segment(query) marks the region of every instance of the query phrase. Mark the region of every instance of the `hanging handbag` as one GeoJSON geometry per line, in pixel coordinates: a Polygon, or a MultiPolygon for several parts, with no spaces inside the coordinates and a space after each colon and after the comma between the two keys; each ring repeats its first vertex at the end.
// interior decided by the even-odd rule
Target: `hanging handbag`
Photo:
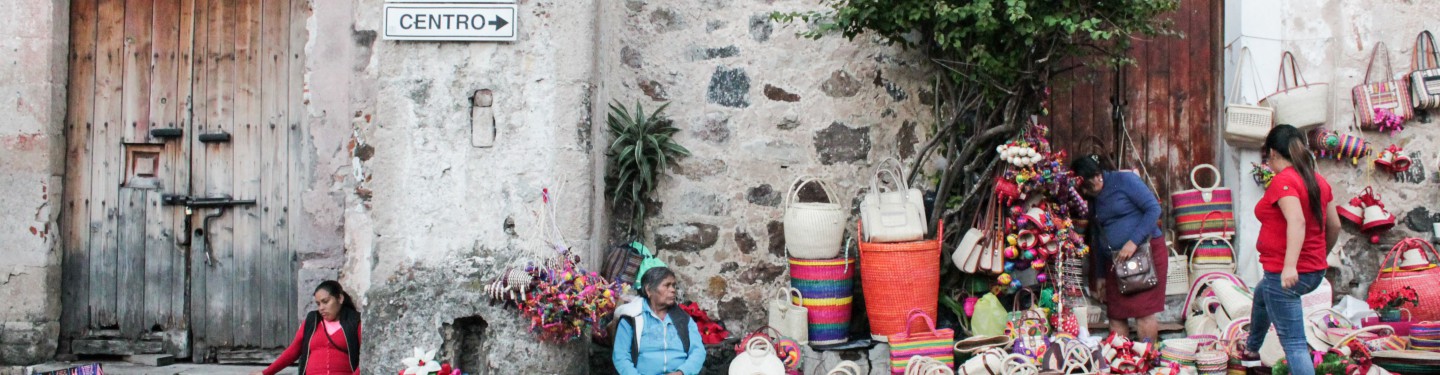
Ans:
{"type": "Polygon", "coordinates": [[[1166,295],[1182,295],[1187,294],[1190,280],[1188,274],[1189,258],[1185,255],[1178,253],[1172,243],[1167,240],[1167,249],[1170,253],[1167,263],[1166,295]]]}
{"type": "Polygon", "coordinates": [[[1118,290],[1122,294],[1127,295],[1137,293],[1157,286],[1159,282],[1153,266],[1152,256],[1149,241],[1139,244],[1133,254],[1124,260],[1115,263],[1114,268],[1118,290]]]}
{"type": "Polygon", "coordinates": [[[1191,169],[1190,182],[1193,189],[1179,191],[1171,194],[1172,207],[1174,214],[1178,240],[1195,240],[1206,234],[1213,234],[1227,238],[1234,236],[1235,221],[1232,206],[1233,201],[1231,189],[1222,186],[1220,173],[1212,164],[1201,164],[1191,169]],[[1208,187],[1200,187],[1196,180],[1197,172],[1202,169],[1208,169],[1214,177],[1214,183],[1208,187]],[[1207,220],[1212,220],[1210,216],[1219,216],[1215,219],[1222,222],[1221,228],[1209,228],[1204,225],[1207,220]]]}
{"type": "MultiPolygon", "coordinates": [[[[1433,267],[1436,263],[1435,259],[1440,259],[1440,254],[1428,241],[1417,238],[1406,238],[1395,245],[1379,265],[1379,271],[1368,291],[1372,296],[1389,291],[1398,291],[1407,286],[1428,286],[1440,284],[1440,267],[1433,267]],[[1431,266],[1423,269],[1412,271],[1403,271],[1398,269],[1403,252],[1417,247],[1431,266]]],[[[1440,320],[1440,288],[1430,287],[1416,288],[1419,298],[1418,306],[1414,310],[1414,320],[1419,321],[1429,321],[1440,320]]]]}
{"type": "Polygon", "coordinates": [[[1412,57],[1412,71],[1410,75],[1412,103],[1416,109],[1435,109],[1440,108],[1440,51],[1437,51],[1433,35],[1427,30],[1422,32],[1417,36],[1414,51],[1412,57]]]}
{"type": "Polygon", "coordinates": [[[1021,328],[1023,323],[1030,321],[1037,321],[1041,324],[1048,330],[1048,321],[1046,312],[1037,302],[1035,293],[1027,288],[1021,288],[1016,292],[1012,301],[1012,307],[1007,317],[1007,329],[1011,330],[1014,338],[1015,329],[1021,328]],[[1021,305],[1021,293],[1029,294],[1029,306],[1024,308],[1021,305]]]}
{"type": "Polygon", "coordinates": [[[789,287],[786,297],[782,300],[771,300],[768,309],[768,324],[779,331],[780,335],[792,338],[801,345],[808,345],[808,310],[804,305],[804,297],[798,289],[789,287]]]}
{"type": "Polygon", "coordinates": [[[1408,91],[1408,84],[1402,80],[1394,80],[1388,49],[1383,42],[1377,42],[1369,63],[1363,83],[1351,90],[1355,108],[1355,118],[1360,128],[1367,130],[1378,130],[1391,131],[1399,129],[1380,129],[1380,122],[1376,112],[1388,112],[1392,115],[1398,117],[1402,123],[1413,117],[1413,109],[1410,102],[1411,97],[1408,91]],[[1384,50],[1385,66],[1386,70],[1383,76],[1373,81],[1371,74],[1375,60],[1384,50]]]}
{"type": "MultiPolygon", "coordinates": [[[[991,204],[986,206],[984,213],[976,218],[975,224],[965,233],[960,242],[952,253],[952,261],[959,270],[966,273],[976,273],[982,270],[980,266],[982,256],[991,255],[984,250],[991,246],[989,235],[993,230],[994,216],[993,199],[991,204]]],[[[984,271],[989,271],[988,266],[984,271]]]]}
{"type": "Polygon", "coordinates": [[[786,373],[785,365],[777,355],[771,342],[763,337],[758,336],[747,339],[744,351],[739,353],[731,363],[728,371],[728,375],[782,375],[786,373]]]}
{"type": "Polygon", "coordinates": [[[926,235],[926,216],[924,210],[923,196],[920,190],[909,187],[904,178],[904,174],[899,161],[892,158],[888,158],[879,164],[870,184],[870,189],[861,202],[861,218],[864,238],[865,242],[878,243],[903,242],[920,240],[926,235]],[[888,174],[894,187],[882,186],[881,177],[888,174]],[[888,167],[892,160],[895,168],[888,167]]]}
{"type": "Polygon", "coordinates": [[[919,308],[910,311],[905,331],[889,337],[892,373],[896,375],[906,374],[906,368],[911,357],[918,356],[930,357],[942,363],[947,367],[953,365],[953,347],[954,331],[950,329],[936,329],[934,320],[919,308]],[[922,329],[917,331],[913,325],[918,319],[922,320],[925,324],[922,329]]]}
{"type": "Polygon", "coordinates": [[[603,275],[609,280],[619,284],[629,286],[635,284],[636,280],[635,278],[641,263],[645,258],[639,249],[645,247],[637,241],[632,243],[611,248],[606,258],[605,264],[602,270],[603,275]]]}
{"type": "Polygon", "coordinates": [[[1248,148],[1258,148],[1262,146],[1265,138],[1273,125],[1274,115],[1274,109],[1268,107],[1245,104],[1240,94],[1240,87],[1244,85],[1241,79],[1241,72],[1244,68],[1247,57],[1251,57],[1248,47],[1242,49],[1236,68],[1232,88],[1227,98],[1227,103],[1225,109],[1223,138],[1233,147],[1248,148]]]}
{"type": "Polygon", "coordinates": [[[841,247],[849,211],[840,205],[841,200],[824,180],[801,177],[792,184],[785,197],[784,230],[785,246],[789,256],[800,259],[832,259],[838,257],[841,247]],[[819,186],[826,196],[826,202],[800,202],[799,193],[803,186],[812,183],[819,186]]]}
{"type": "Polygon", "coordinates": [[[1324,83],[1310,83],[1300,74],[1293,53],[1286,51],[1282,53],[1277,92],[1260,101],[1260,105],[1273,108],[1275,112],[1275,123],[1292,125],[1304,132],[1327,123],[1329,118],[1330,86],[1324,83]],[[1290,63],[1287,76],[1286,63],[1290,63]]]}

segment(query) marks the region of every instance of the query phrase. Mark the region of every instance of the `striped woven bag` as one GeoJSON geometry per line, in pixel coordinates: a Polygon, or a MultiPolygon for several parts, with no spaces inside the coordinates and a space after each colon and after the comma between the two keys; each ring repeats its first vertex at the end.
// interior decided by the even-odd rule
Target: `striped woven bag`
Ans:
{"type": "Polygon", "coordinates": [[[893,375],[903,375],[911,357],[916,356],[923,356],[933,358],[948,367],[953,367],[953,347],[954,331],[950,329],[936,329],[933,319],[920,309],[914,309],[910,311],[904,331],[890,336],[891,353],[890,357],[893,375]],[[920,330],[915,329],[914,324],[917,319],[922,319],[925,324],[924,328],[920,330]]]}
{"type": "Polygon", "coordinates": [[[1171,194],[1172,206],[1174,210],[1177,238],[1181,240],[1192,240],[1210,234],[1228,238],[1234,235],[1235,221],[1232,208],[1232,192],[1229,188],[1221,187],[1221,179],[1218,169],[1209,164],[1202,164],[1193,168],[1190,174],[1190,182],[1194,189],[1179,191],[1171,194]],[[1202,169],[1209,169],[1214,177],[1214,183],[1208,187],[1200,187],[1196,180],[1196,173],[1202,169]],[[1213,220],[1221,220],[1221,228],[1206,227],[1205,222],[1213,216],[1219,216],[1213,220]]]}

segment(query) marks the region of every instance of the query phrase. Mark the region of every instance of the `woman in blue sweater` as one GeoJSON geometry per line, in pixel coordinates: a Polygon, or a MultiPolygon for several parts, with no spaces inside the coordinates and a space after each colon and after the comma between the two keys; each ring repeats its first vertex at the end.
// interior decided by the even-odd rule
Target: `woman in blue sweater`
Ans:
{"type": "Polygon", "coordinates": [[[616,315],[619,319],[612,354],[612,360],[619,375],[696,375],[701,371],[706,355],[697,324],[676,304],[676,276],[667,267],[655,267],[641,271],[639,293],[641,297],[617,308],[616,315]]]}
{"type": "Polygon", "coordinates": [[[1098,155],[1077,157],[1071,164],[1072,171],[1084,180],[1081,184],[1082,193],[1092,198],[1093,215],[1089,238],[1094,256],[1093,275],[1096,295],[1103,296],[1112,333],[1125,337],[1129,335],[1128,319],[1135,318],[1140,338],[1157,343],[1158,329],[1157,314],[1164,310],[1165,287],[1159,286],[1127,295],[1119,292],[1113,270],[1115,263],[1133,256],[1136,252],[1149,248],[1155,273],[1162,285],[1167,276],[1168,252],[1157,221],[1162,213],[1157,198],[1136,173],[1103,169],[1098,155]]]}

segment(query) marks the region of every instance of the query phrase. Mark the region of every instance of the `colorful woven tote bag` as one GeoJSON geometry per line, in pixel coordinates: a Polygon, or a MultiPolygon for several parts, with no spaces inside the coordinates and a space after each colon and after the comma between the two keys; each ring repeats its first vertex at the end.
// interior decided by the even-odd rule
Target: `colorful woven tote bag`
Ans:
{"type": "Polygon", "coordinates": [[[1190,181],[1194,189],[1179,191],[1171,194],[1171,200],[1176,222],[1177,238],[1183,240],[1197,239],[1207,234],[1228,238],[1234,235],[1235,222],[1232,207],[1232,193],[1229,188],[1221,187],[1221,174],[1212,164],[1200,164],[1191,170],[1190,181]],[[1200,187],[1196,180],[1196,173],[1202,169],[1209,169],[1214,177],[1214,183],[1207,187],[1200,187]],[[1217,228],[1204,226],[1207,220],[1221,220],[1221,226],[1217,228]]]}
{"type": "Polygon", "coordinates": [[[1412,71],[1410,75],[1411,92],[1413,105],[1417,109],[1435,109],[1440,108],[1440,51],[1437,51],[1433,35],[1428,30],[1420,33],[1417,37],[1412,58],[1412,71]]]}
{"type": "Polygon", "coordinates": [[[1382,119],[1381,114],[1397,117],[1401,123],[1412,118],[1414,113],[1410,101],[1409,84],[1402,80],[1396,80],[1390,79],[1393,73],[1388,50],[1382,41],[1375,45],[1363,83],[1353,88],[1352,93],[1355,109],[1356,121],[1361,128],[1367,130],[1395,131],[1400,129],[1388,128],[1381,128],[1382,119]],[[1383,49],[1386,69],[1382,76],[1373,80],[1371,73],[1376,59],[1383,49]]]}
{"type": "Polygon", "coordinates": [[[953,354],[954,332],[950,329],[936,329],[932,317],[919,309],[914,309],[909,312],[909,317],[904,331],[890,336],[891,364],[893,375],[904,375],[909,359],[913,356],[923,356],[933,358],[948,367],[953,367],[953,354]],[[924,321],[925,325],[917,330],[914,324],[919,319],[924,321]]]}
{"type": "MultiPolygon", "coordinates": [[[[1440,267],[1431,267],[1424,269],[1412,271],[1399,270],[1398,266],[1404,251],[1413,248],[1418,247],[1431,265],[1436,263],[1435,259],[1440,259],[1440,254],[1428,241],[1417,238],[1406,238],[1398,243],[1392,248],[1379,265],[1379,272],[1369,289],[1369,293],[1373,295],[1390,291],[1398,291],[1407,286],[1424,286],[1440,284],[1440,267]]],[[[1433,321],[1440,320],[1440,288],[1428,287],[1426,288],[1415,288],[1419,295],[1419,306],[1412,309],[1414,321],[1433,321]]]]}
{"type": "Polygon", "coordinates": [[[799,290],[806,297],[803,302],[803,306],[808,309],[808,320],[809,340],[811,345],[831,345],[845,343],[850,326],[853,302],[854,278],[857,269],[854,259],[847,256],[835,259],[813,260],[790,258],[789,262],[792,287],[799,290]]]}

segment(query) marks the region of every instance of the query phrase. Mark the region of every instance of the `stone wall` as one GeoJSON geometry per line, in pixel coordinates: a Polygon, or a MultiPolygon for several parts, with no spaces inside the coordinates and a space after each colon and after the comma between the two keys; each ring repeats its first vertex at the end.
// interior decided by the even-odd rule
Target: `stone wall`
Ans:
{"type": "Polygon", "coordinates": [[[795,35],[807,27],[804,23],[780,24],[770,20],[770,13],[823,9],[812,1],[763,1],[695,0],[657,1],[603,1],[599,53],[600,101],[633,105],[637,100],[650,109],[669,102],[667,113],[681,130],[675,138],[694,154],[679,161],[655,192],[661,208],[647,221],[651,232],[646,241],[679,275],[682,299],[695,301],[724,320],[731,331],[742,334],[764,323],[764,301],[778,299],[789,285],[782,221],[784,195],[798,176],[817,176],[831,183],[842,202],[855,206],[860,188],[869,184],[871,166],[885,156],[912,157],[933,122],[925,99],[930,96],[928,80],[916,56],[863,37],[852,42],[837,34],[815,41],[795,35]]]}
{"type": "Polygon", "coordinates": [[[63,188],[66,55],[68,40],[68,1],[18,1],[0,19],[0,77],[6,77],[0,88],[0,157],[0,260],[0,320],[0,365],[32,364],[46,360],[54,355],[59,335],[61,236],[57,220],[63,188]]]}
{"type": "MultiPolygon", "coordinates": [[[[1418,15],[1432,12],[1430,4],[1411,1],[1360,2],[1356,1],[1291,1],[1245,4],[1243,8],[1227,9],[1227,24],[1238,25],[1240,36],[1232,29],[1225,40],[1234,42],[1226,52],[1227,80],[1231,80],[1240,47],[1248,47],[1252,50],[1260,79],[1258,85],[1246,75],[1242,95],[1253,102],[1256,90],[1263,96],[1274,90],[1281,51],[1288,50],[1294,52],[1302,75],[1311,83],[1326,82],[1331,88],[1329,128],[1362,135],[1362,131],[1352,129],[1354,108],[1349,90],[1362,82],[1376,42],[1388,44],[1396,78],[1410,72],[1415,35],[1422,30],[1440,30],[1440,20],[1418,15]]],[[[1369,186],[1373,186],[1391,213],[1400,220],[1394,230],[1383,236],[1380,245],[1372,245],[1356,226],[1346,223],[1339,242],[1353,261],[1331,272],[1330,278],[1339,296],[1347,293],[1363,300],[1378,270],[1378,264],[1394,243],[1405,237],[1431,238],[1428,225],[1421,232],[1408,228],[1404,219],[1412,210],[1440,211],[1440,161],[1436,150],[1440,150],[1440,113],[1432,113],[1428,121],[1414,120],[1396,136],[1367,130],[1363,135],[1377,152],[1393,143],[1402,146],[1415,163],[1410,172],[1396,177],[1373,167],[1374,154],[1355,167],[1348,161],[1320,160],[1320,171],[1333,185],[1335,200],[1343,204],[1369,186]]],[[[1250,162],[1259,162],[1259,151],[1227,149],[1221,162],[1226,164],[1226,180],[1241,193],[1235,208],[1242,220],[1236,244],[1242,251],[1242,260],[1252,259],[1258,223],[1253,219],[1253,207],[1263,191],[1249,180],[1250,162]]],[[[1250,267],[1249,278],[1258,280],[1259,268],[1250,267]]],[[[1375,78],[1383,74],[1384,65],[1381,61],[1376,68],[1375,78]]]]}

